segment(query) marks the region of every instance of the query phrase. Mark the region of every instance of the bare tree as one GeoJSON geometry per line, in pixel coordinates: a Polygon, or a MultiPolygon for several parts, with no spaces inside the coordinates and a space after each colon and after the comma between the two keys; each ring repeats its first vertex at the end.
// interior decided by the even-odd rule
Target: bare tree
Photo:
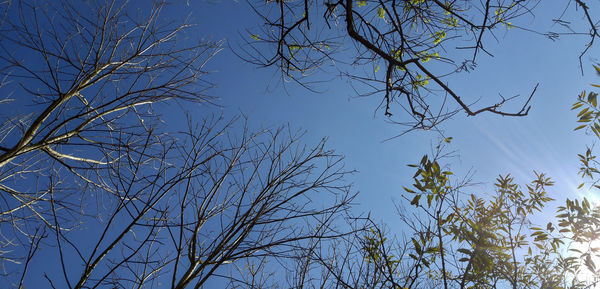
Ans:
{"type": "MultiPolygon", "coordinates": [[[[178,135],[147,135],[146,148],[124,151],[122,158],[109,164],[99,186],[83,188],[72,184],[51,184],[47,191],[51,215],[47,225],[41,224],[36,228],[40,233],[24,249],[54,248],[61,267],[31,267],[29,274],[44,275],[52,287],[87,288],[114,286],[120,288],[169,286],[173,288],[199,288],[218,277],[224,277],[224,282],[240,279],[239,275],[229,274],[228,267],[264,259],[271,263],[293,257],[295,250],[311,243],[347,235],[336,229],[335,224],[347,209],[353,197],[342,181],[346,172],[341,165],[341,157],[324,148],[324,141],[310,148],[299,143],[300,136],[282,129],[251,134],[242,127],[235,128],[233,123],[205,121],[178,135]],[[80,211],[73,225],[74,212],[65,206],[66,199],[55,201],[55,197],[70,189],[79,189],[94,197],[81,201],[80,211]]],[[[59,167],[49,178],[60,175],[59,167]]]]}
{"type": "Polygon", "coordinates": [[[528,113],[530,100],[535,88],[519,107],[506,110],[505,104],[515,97],[501,98],[497,101],[479,108],[471,107],[476,99],[457,92],[447,80],[447,76],[462,71],[472,70],[476,65],[477,58],[483,53],[490,54],[485,45],[490,37],[494,37],[494,31],[510,29],[515,26],[514,20],[529,14],[539,1],[424,1],[418,0],[396,1],[345,0],[335,1],[268,1],[264,4],[254,4],[255,10],[268,25],[258,32],[252,32],[240,55],[251,62],[267,66],[276,66],[281,69],[283,77],[300,81],[328,63],[332,63],[346,76],[360,83],[358,92],[362,95],[382,95],[381,108],[386,116],[392,117],[393,105],[398,103],[408,116],[401,114],[395,121],[417,128],[429,129],[460,111],[472,116],[485,112],[508,116],[522,116],[528,113]],[[457,107],[447,106],[451,102],[456,103],[457,107]]]}
{"type": "Polygon", "coordinates": [[[486,55],[493,56],[488,43],[500,41],[498,35],[512,29],[526,30],[536,35],[554,40],[564,34],[590,35],[590,40],[582,55],[592,46],[598,34],[597,27],[586,1],[568,1],[562,15],[557,11],[555,22],[567,28],[567,32],[537,32],[519,24],[535,17],[535,8],[542,3],[537,0],[455,1],[391,0],[283,1],[251,2],[254,10],[267,24],[248,31],[244,42],[237,50],[241,58],[258,65],[278,67],[284,79],[312,88],[323,88],[313,82],[321,82],[326,75],[340,74],[353,81],[358,95],[365,96],[377,95],[382,100],[378,108],[393,122],[408,125],[410,129],[429,129],[459,112],[471,117],[485,112],[505,116],[526,116],[538,85],[531,83],[532,90],[523,94],[518,104],[510,104],[519,96],[486,96],[472,95],[452,83],[454,74],[475,70],[479,58],[486,55]],[[573,26],[565,12],[574,8],[581,10],[576,12],[584,15],[583,21],[575,21],[573,26]]]}
{"type": "Polygon", "coordinates": [[[27,1],[6,1],[1,4],[4,11],[0,35],[2,93],[2,121],[0,144],[0,187],[1,193],[0,219],[3,234],[0,243],[4,249],[0,257],[3,261],[20,263],[31,258],[18,249],[27,244],[36,244],[51,231],[69,230],[76,226],[88,199],[95,199],[85,191],[92,188],[111,192],[101,180],[111,164],[122,162],[128,151],[142,151],[149,146],[149,134],[158,116],[153,109],[167,101],[208,102],[211,98],[203,93],[210,86],[202,80],[204,63],[218,51],[218,43],[183,43],[183,31],[190,25],[157,23],[165,3],[154,1],[147,11],[136,13],[126,2],[116,1],[77,3],[69,1],[48,1],[39,3],[27,1]],[[60,221],[62,228],[56,227],[60,221]]]}
{"type": "Polygon", "coordinates": [[[342,181],[345,174],[340,157],[324,147],[324,140],[309,148],[299,143],[302,134],[283,128],[252,133],[238,122],[206,119],[199,123],[189,120],[186,131],[168,133],[159,123],[167,102],[207,103],[213,99],[204,93],[211,85],[204,81],[204,65],[219,49],[219,43],[199,42],[185,38],[185,30],[191,25],[165,22],[161,12],[167,4],[159,0],[144,10],[136,10],[128,2],[115,0],[82,2],[62,1],[32,2],[28,1],[2,2],[3,16],[0,29],[0,44],[2,127],[0,135],[0,251],[2,283],[16,288],[41,286],[57,288],[144,287],[198,288],[242,263],[274,258],[284,260],[298,247],[345,234],[334,229],[336,218],[343,215],[353,197],[342,181]]]}

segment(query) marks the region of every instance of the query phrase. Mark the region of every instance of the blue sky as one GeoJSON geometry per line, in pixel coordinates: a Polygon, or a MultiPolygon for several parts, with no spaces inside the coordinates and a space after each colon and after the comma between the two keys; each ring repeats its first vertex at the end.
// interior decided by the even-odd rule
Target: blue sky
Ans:
{"type": "MultiPolygon", "coordinates": [[[[516,110],[539,81],[540,85],[532,101],[532,109],[527,117],[504,117],[484,113],[472,118],[460,113],[440,126],[446,136],[454,137],[448,150],[456,150],[458,157],[448,161],[459,177],[473,172],[473,182],[482,184],[472,190],[491,192],[493,183],[498,174],[512,174],[523,185],[534,177],[533,171],[545,172],[556,181],[552,196],[558,198],[579,196],[575,189],[580,180],[577,174],[578,164],[576,154],[583,151],[590,140],[581,132],[572,132],[575,125],[575,114],[569,110],[578,93],[597,79],[592,67],[596,50],[592,48],[583,58],[585,75],[581,74],[578,57],[588,39],[583,36],[564,36],[556,41],[516,28],[495,34],[498,40],[490,39],[486,47],[495,57],[480,54],[476,71],[454,75],[448,81],[455,90],[470,99],[480,101],[474,106],[488,104],[498,99],[498,94],[508,97],[518,94],[523,96],[513,104],[516,110]]],[[[248,35],[247,30],[260,26],[260,20],[248,12],[249,6],[245,2],[227,1],[211,2],[199,1],[189,5],[193,22],[198,23],[202,35],[208,39],[223,40],[229,44],[211,61],[210,66],[214,73],[210,77],[216,86],[211,93],[220,97],[226,115],[242,112],[250,117],[250,122],[257,126],[277,126],[285,123],[307,130],[308,141],[328,137],[330,146],[346,156],[347,167],[359,170],[353,180],[356,189],[361,192],[359,209],[371,212],[393,226],[395,215],[392,200],[398,200],[404,186],[412,185],[412,171],[406,164],[418,162],[423,153],[429,153],[440,137],[438,133],[418,131],[385,141],[403,132],[405,127],[387,123],[382,111],[376,111],[381,95],[358,99],[346,79],[322,75],[332,81],[328,82],[323,93],[313,93],[294,83],[282,83],[275,68],[258,68],[239,59],[229,50],[239,46],[248,35]]],[[[540,31],[562,31],[550,20],[560,15],[564,4],[553,2],[538,5],[534,17],[524,16],[516,25],[540,31]]]]}

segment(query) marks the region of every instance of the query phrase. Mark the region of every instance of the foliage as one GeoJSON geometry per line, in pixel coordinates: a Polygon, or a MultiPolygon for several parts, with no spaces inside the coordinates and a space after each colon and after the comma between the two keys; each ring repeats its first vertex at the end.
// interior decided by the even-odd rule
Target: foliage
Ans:
{"type": "MultiPolygon", "coordinates": [[[[302,287],[343,288],[591,288],[598,283],[599,266],[600,208],[588,200],[566,200],[550,221],[537,224],[554,201],[548,192],[554,181],[539,172],[531,182],[520,187],[509,174],[497,177],[493,194],[468,192],[467,182],[459,181],[449,167],[442,163],[446,138],[434,151],[412,166],[415,170],[412,186],[405,187],[399,217],[407,231],[396,236],[367,216],[355,217],[349,209],[354,198],[342,157],[326,147],[324,139],[311,146],[302,144],[303,134],[288,127],[251,131],[243,121],[187,117],[187,123],[174,132],[161,125],[163,103],[201,104],[213,102],[205,93],[204,65],[220,48],[219,43],[203,42],[192,46],[178,41],[189,24],[169,25],[160,20],[166,3],[158,0],[146,11],[133,12],[127,1],[37,3],[23,0],[9,6],[0,22],[1,78],[4,111],[0,139],[0,261],[2,283],[15,288],[34,287],[30,280],[44,280],[47,288],[145,287],[199,288],[211,286],[215,278],[229,288],[302,287]],[[57,266],[36,261],[49,255],[57,266]]],[[[484,49],[486,34],[499,29],[518,28],[516,21],[538,3],[534,1],[396,1],[343,0],[326,3],[321,25],[340,26],[359,48],[354,64],[373,66],[373,74],[362,81],[383,83],[385,114],[391,116],[390,104],[401,99],[414,119],[414,128],[432,128],[457,110],[433,110],[429,95],[449,95],[468,116],[486,111],[502,115],[526,115],[530,97],[516,113],[500,110],[508,98],[474,111],[444,81],[439,64],[457,71],[470,69],[484,49]],[[446,52],[449,46],[465,39],[472,42],[469,59],[461,63],[446,52]]],[[[266,65],[279,65],[288,77],[317,69],[339,47],[334,38],[319,39],[310,25],[317,25],[315,3],[278,0],[261,4],[268,27],[261,33],[251,33],[247,40],[251,45],[275,45],[276,56],[254,59],[266,65]]],[[[595,92],[582,92],[574,105],[580,125],[574,130],[584,129],[600,139],[600,109],[595,92]]],[[[591,147],[580,157],[582,178],[598,190],[598,163],[591,147]]],[[[584,2],[577,0],[592,28],[590,45],[598,35],[584,2]]]]}
{"type": "MultiPolygon", "coordinates": [[[[535,178],[528,184],[520,187],[510,175],[499,176],[495,183],[495,192],[490,195],[479,193],[465,193],[465,183],[453,182],[454,173],[445,166],[440,165],[444,145],[440,144],[432,157],[425,155],[418,164],[410,165],[416,169],[413,186],[405,188],[404,204],[416,210],[400,206],[399,215],[409,230],[403,233],[409,242],[401,242],[382,233],[378,226],[363,237],[363,250],[356,253],[370,270],[355,270],[361,266],[335,268],[345,273],[337,274],[344,284],[350,284],[356,274],[386,276],[382,280],[365,286],[376,288],[592,288],[598,284],[600,271],[598,263],[600,256],[600,204],[592,204],[586,197],[580,200],[567,198],[562,205],[557,206],[554,219],[550,218],[548,210],[555,201],[546,191],[555,183],[543,173],[535,173],[535,178]],[[395,248],[395,254],[390,253],[390,248],[395,248]]],[[[600,139],[597,127],[600,123],[598,103],[594,92],[582,92],[573,106],[573,110],[578,110],[578,122],[584,125],[577,126],[575,130],[586,128],[590,134],[600,139]]],[[[598,163],[591,148],[587,148],[586,153],[579,155],[581,163],[581,176],[591,182],[591,189],[597,189],[598,163]]]]}

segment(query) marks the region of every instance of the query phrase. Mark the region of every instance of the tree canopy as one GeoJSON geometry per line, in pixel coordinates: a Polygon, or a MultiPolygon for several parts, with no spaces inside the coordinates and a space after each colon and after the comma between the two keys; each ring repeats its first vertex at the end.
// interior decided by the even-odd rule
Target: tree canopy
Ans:
{"type": "MultiPolygon", "coordinates": [[[[198,38],[192,24],[178,13],[191,4],[154,1],[145,7],[134,1],[39,1],[18,0],[0,2],[0,120],[0,283],[10,288],[390,288],[595,288],[600,277],[600,205],[587,198],[560,198],[551,189],[559,180],[544,172],[534,172],[532,181],[522,184],[511,174],[498,175],[490,192],[477,187],[454,171],[450,153],[454,139],[446,136],[416,163],[409,159],[410,181],[397,189],[397,219],[378,220],[369,213],[378,209],[359,205],[353,183],[360,172],[345,167],[343,155],[330,148],[325,135],[312,142],[309,133],[288,123],[266,128],[253,126],[243,111],[229,118],[221,111],[220,100],[210,94],[209,64],[224,48],[223,42],[198,38]]],[[[485,112],[503,116],[527,116],[538,85],[534,85],[522,100],[504,96],[478,107],[455,91],[447,75],[473,70],[481,56],[493,53],[487,47],[499,31],[524,30],[519,19],[533,17],[541,1],[513,0],[458,1],[416,0],[397,1],[345,0],[334,2],[270,0],[249,4],[264,22],[260,31],[248,30],[234,53],[255,64],[277,67],[283,78],[312,89],[312,81],[328,73],[327,63],[335,63],[343,76],[360,84],[366,93],[382,96],[382,113],[391,118],[404,109],[411,129],[432,129],[461,110],[471,117],[485,112]],[[514,99],[518,104],[515,111],[506,107],[514,99]]],[[[600,108],[595,91],[600,85],[592,84],[592,90],[580,92],[571,108],[577,116],[575,130],[593,138],[579,158],[580,189],[598,190],[600,169],[592,143],[600,139],[600,108]]],[[[579,14],[579,23],[570,22],[564,12],[553,20],[566,33],[589,37],[579,57],[593,50],[598,26],[587,1],[575,0],[560,5],[579,14]]],[[[554,40],[562,33],[532,31],[554,40]]]]}
{"type": "MultiPolygon", "coordinates": [[[[537,88],[536,82],[532,81],[531,90],[523,98],[507,97],[491,98],[495,91],[489,91],[484,105],[473,105],[477,98],[459,93],[447,79],[451,75],[475,69],[482,54],[492,56],[493,52],[487,49],[489,42],[501,41],[496,35],[512,29],[530,30],[525,24],[519,25],[526,18],[535,18],[535,6],[548,4],[537,0],[451,1],[423,1],[419,0],[395,1],[348,0],[332,1],[271,1],[252,3],[254,9],[265,23],[259,30],[250,32],[250,38],[240,50],[240,54],[250,62],[266,66],[277,66],[283,78],[294,80],[303,85],[310,86],[311,76],[328,65],[334,65],[342,74],[367,87],[361,90],[364,95],[376,95],[382,99],[380,106],[382,112],[396,122],[408,125],[413,128],[429,129],[461,111],[471,116],[486,112],[506,116],[524,116],[528,114],[532,98],[537,88]],[[519,102],[518,106],[506,106],[512,100],[519,102]],[[392,118],[397,113],[402,117],[392,118]]],[[[579,0],[553,6],[583,13],[584,17],[574,29],[564,14],[557,13],[554,20],[564,31],[530,31],[553,40],[564,34],[583,34],[589,36],[589,42],[582,50],[581,57],[591,48],[599,34],[586,2],[579,0]]],[[[325,76],[317,73],[317,78],[325,76]]]]}

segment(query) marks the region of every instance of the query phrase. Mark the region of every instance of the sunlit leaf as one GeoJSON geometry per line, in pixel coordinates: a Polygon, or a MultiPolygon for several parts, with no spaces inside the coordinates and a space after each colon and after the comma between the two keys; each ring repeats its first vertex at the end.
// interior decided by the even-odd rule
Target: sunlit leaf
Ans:
{"type": "Polygon", "coordinates": [[[386,14],[384,9],[382,7],[378,7],[377,12],[377,14],[380,19],[384,19],[385,18],[385,14],[386,14]]]}
{"type": "Polygon", "coordinates": [[[595,69],[598,75],[599,74],[600,76],[600,67],[596,65],[593,65],[593,66],[595,69]]]}

